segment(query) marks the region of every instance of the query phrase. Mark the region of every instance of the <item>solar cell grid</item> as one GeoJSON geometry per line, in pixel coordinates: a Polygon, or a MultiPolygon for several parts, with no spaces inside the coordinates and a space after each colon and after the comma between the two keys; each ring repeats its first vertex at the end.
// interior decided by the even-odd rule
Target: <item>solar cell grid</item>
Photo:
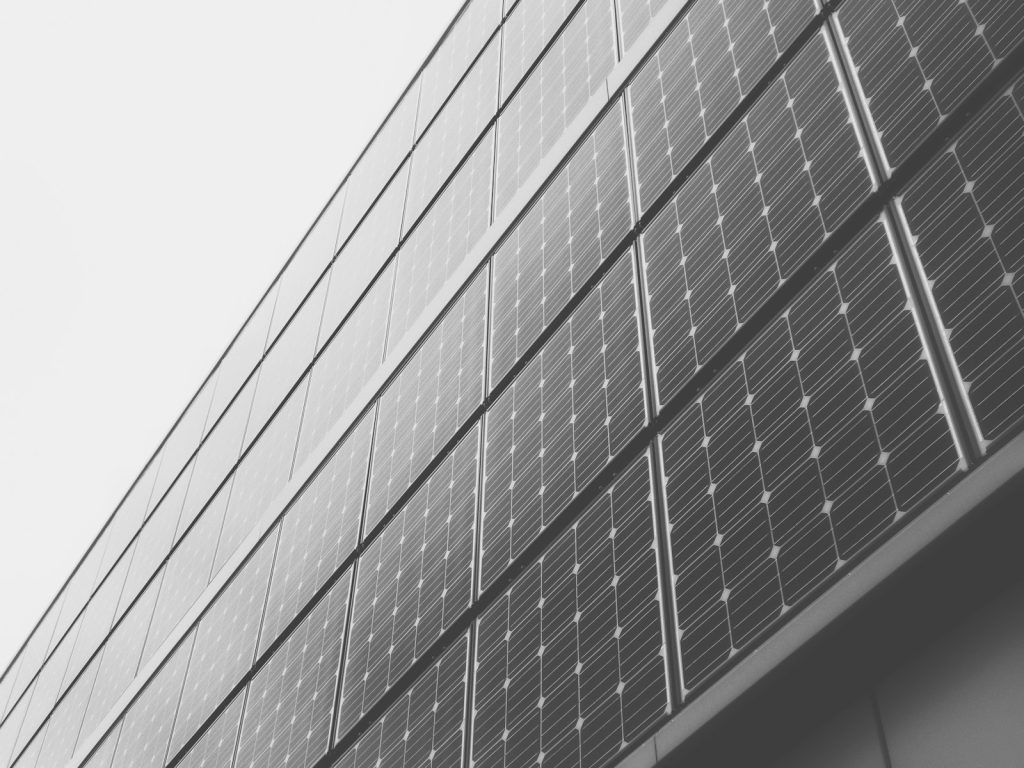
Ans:
{"type": "Polygon", "coordinates": [[[250,682],[235,764],[236,768],[277,768],[284,765],[307,768],[325,754],[330,744],[331,718],[342,650],[351,574],[348,573],[338,581],[288,637],[250,682]]]}
{"type": "Polygon", "coordinates": [[[501,90],[502,102],[512,92],[546,45],[577,4],[579,0],[523,0],[510,15],[504,25],[502,49],[501,90]]]}
{"type": "Polygon", "coordinates": [[[467,683],[469,638],[467,634],[455,642],[389,709],[383,717],[375,723],[342,756],[332,768],[454,768],[463,764],[465,702],[467,683]]]}
{"type": "Polygon", "coordinates": [[[99,668],[99,658],[95,658],[86,668],[51,714],[44,737],[40,739],[40,750],[36,764],[36,768],[65,768],[65,763],[71,758],[76,746],[90,696],[99,668]]]}
{"type": "Polygon", "coordinates": [[[649,459],[645,456],[633,462],[544,553],[479,619],[474,698],[473,763],[477,768],[552,765],[595,766],[607,764],[669,710],[652,492],[649,459]]]}
{"type": "Polygon", "coordinates": [[[206,428],[211,425],[207,420],[218,376],[217,370],[215,369],[166,439],[163,449],[159,467],[156,473],[151,502],[154,505],[163,497],[198,447],[206,432],[206,428]]]}
{"type": "Polygon", "coordinates": [[[182,686],[195,636],[194,630],[178,647],[130,706],[123,718],[121,729],[111,768],[161,768],[165,763],[172,724],[182,691],[182,686]]]}
{"type": "Polygon", "coordinates": [[[158,575],[124,616],[105,642],[100,659],[100,667],[87,708],[80,735],[80,742],[89,738],[133,680],[138,669],[147,631],[160,587],[160,575],[158,575]]]}
{"type": "Polygon", "coordinates": [[[242,710],[244,691],[237,694],[228,707],[219,714],[216,719],[180,761],[176,763],[175,768],[232,768],[242,710]]]}
{"type": "Polygon", "coordinates": [[[618,6],[624,51],[629,51],[643,32],[666,4],[668,0],[618,0],[618,6]]]}
{"type": "Polygon", "coordinates": [[[542,194],[492,256],[491,387],[498,383],[581,288],[629,231],[632,223],[622,106],[615,105],[564,167],[548,184],[542,194]]]}
{"type": "Polygon", "coordinates": [[[482,401],[486,332],[487,273],[484,269],[473,280],[425,339],[380,397],[365,515],[364,535],[370,533],[482,401]]]}
{"type": "Polygon", "coordinates": [[[19,753],[29,742],[52,709],[63,689],[63,684],[68,665],[80,624],[79,619],[72,626],[43,665],[36,678],[22,725],[15,743],[14,754],[19,753]]]}
{"type": "Polygon", "coordinates": [[[120,721],[107,735],[99,746],[82,765],[82,768],[110,768],[112,762],[117,741],[119,737],[121,726],[120,721]]]}
{"type": "Polygon", "coordinates": [[[365,491],[374,418],[372,408],[361,419],[291,505],[284,518],[259,646],[262,653],[353,551],[358,543],[360,519],[365,491]]]}
{"type": "Polygon", "coordinates": [[[629,85],[629,101],[634,140],[640,207],[644,213],[682,170],[805,27],[815,14],[813,0],[775,0],[765,3],[751,3],[744,0],[699,0],[680,20],[629,85]]]}
{"type": "Polygon", "coordinates": [[[275,500],[282,494],[290,477],[305,395],[305,380],[291,395],[271,423],[243,459],[235,472],[214,563],[214,572],[218,571],[254,529],[275,500]]]}
{"type": "Polygon", "coordinates": [[[425,67],[422,76],[422,84],[419,101],[417,123],[417,134],[421,134],[440,107],[500,22],[502,13],[501,0],[473,0],[467,6],[425,67]]]}
{"type": "Polygon", "coordinates": [[[341,416],[353,403],[355,398],[382,364],[394,270],[390,265],[376,280],[349,318],[324,349],[312,368],[295,459],[295,468],[299,469],[341,416]]]}
{"type": "Polygon", "coordinates": [[[482,513],[481,589],[486,588],[607,464],[647,421],[632,254],[629,250],[491,407],[486,416],[484,495],[482,513]]]}
{"type": "Polygon", "coordinates": [[[589,100],[603,85],[606,77],[616,62],[616,49],[614,19],[610,0],[587,0],[577,11],[516,95],[507,104],[498,121],[495,215],[502,211],[589,100]]]}
{"type": "Polygon", "coordinates": [[[195,632],[196,639],[170,741],[170,754],[176,754],[224,699],[232,688],[252,666],[277,538],[276,528],[266,539],[215,600],[200,621],[195,632]]]}
{"type": "Polygon", "coordinates": [[[472,602],[480,431],[478,427],[471,431],[360,556],[338,719],[338,732],[343,735],[379,700],[472,602]]]}
{"type": "Polygon", "coordinates": [[[1024,411],[1024,195],[1024,80],[1018,80],[975,119],[948,149],[937,157],[911,182],[899,201],[943,327],[974,415],[975,424],[983,443],[1010,435],[1019,428],[1024,411]]]}
{"type": "Polygon", "coordinates": [[[647,308],[652,328],[653,361],[659,403],[664,403],[681,389],[811,255],[873,189],[870,175],[822,35],[815,36],[699,168],[689,177],[673,200],[659,213],[642,237],[647,308]]]}
{"type": "Polygon", "coordinates": [[[1012,50],[1024,41],[1024,16],[1015,0],[867,0],[844,4],[838,14],[839,24],[888,166],[897,168],[923,139],[978,86],[984,77],[1012,50]]]}
{"type": "Polygon", "coordinates": [[[388,351],[394,349],[414,325],[446,282],[465,261],[488,227],[493,159],[493,130],[475,149],[402,246],[397,257],[395,296],[392,305],[388,335],[388,351]]]}
{"type": "Polygon", "coordinates": [[[169,558],[159,588],[159,594],[146,637],[141,663],[145,664],[164,642],[181,619],[203,592],[211,580],[213,561],[231,487],[229,483],[222,487],[194,527],[184,538],[169,558]]]}
{"type": "Polygon", "coordinates": [[[419,140],[413,153],[402,231],[407,233],[473,143],[480,135],[497,109],[497,87],[500,40],[495,36],[432,124],[419,140]]]}
{"type": "Polygon", "coordinates": [[[844,249],[837,263],[821,274],[783,315],[764,329],[738,360],[727,367],[690,407],[672,422],[661,437],[684,685],[689,690],[708,678],[761,631],[956,471],[959,459],[884,224],[876,221],[844,249]]]}

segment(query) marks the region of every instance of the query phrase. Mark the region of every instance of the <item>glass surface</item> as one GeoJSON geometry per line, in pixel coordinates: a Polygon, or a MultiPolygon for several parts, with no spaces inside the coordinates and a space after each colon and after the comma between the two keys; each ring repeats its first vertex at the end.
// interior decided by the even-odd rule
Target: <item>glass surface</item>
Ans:
{"type": "Polygon", "coordinates": [[[578,0],[522,0],[505,21],[502,47],[501,84],[501,97],[503,101],[510,95],[541,52],[578,4],[578,0]]]}
{"type": "MultiPolygon", "coordinates": [[[[138,532],[147,514],[152,508],[152,491],[161,459],[160,454],[151,461],[118,507],[104,535],[107,541],[99,572],[98,579],[108,572],[138,532]]],[[[71,616],[65,621],[67,627],[75,616],[71,616]]]]}
{"type": "Polygon", "coordinates": [[[197,449],[208,428],[211,424],[208,420],[209,411],[217,381],[219,369],[215,369],[183,414],[166,439],[162,452],[162,458],[156,478],[152,496],[152,506],[156,505],[175,481],[178,476],[197,449]]]}
{"type": "Polygon", "coordinates": [[[32,694],[31,685],[25,695],[12,708],[6,720],[0,726],[0,764],[9,765],[12,758],[15,754],[15,744],[32,694]]]}
{"type": "Polygon", "coordinates": [[[184,756],[181,761],[176,764],[176,768],[230,768],[233,760],[242,711],[242,706],[245,695],[244,690],[237,694],[227,708],[218,715],[216,719],[184,756]]]}
{"type": "Polygon", "coordinates": [[[46,612],[38,625],[33,631],[19,655],[21,659],[15,684],[12,690],[11,699],[8,706],[12,709],[25,692],[39,671],[50,649],[60,638],[54,636],[54,628],[61,610],[63,593],[54,604],[46,612]]]}
{"type": "Polygon", "coordinates": [[[106,572],[101,573],[100,568],[103,562],[108,536],[105,531],[97,539],[71,577],[64,589],[61,607],[61,616],[56,625],[55,636],[61,636],[86,606],[106,572]]]}
{"type": "Polygon", "coordinates": [[[89,757],[82,765],[81,768],[110,768],[122,724],[119,721],[110,732],[105,737],[100,745],[89,757]]]}
{"type": "Polygon", "coordinates": [[[15,745],[14,754],[20,752],[29,742],[49,714],[63,689],[63,685],[68,664],[80,625],[79,619],[72,626],[43,665],[34,683],[31,696],[15,745]]]}
{"type": "Polygon", "coordinates": [[[73,755],[90,696],[99,670],[99,659],[97,656],[89,665],[68,691],[51,715],[43,738],[40,744],[40,752],[35,768],[63,768],[73,755]]]}
{"type": "Polygon", "coordinates": [[[643,32],[666,4],[669,0],[618,0],[618,5],[623,41],[623,48],[627,53],[643,32]]]}

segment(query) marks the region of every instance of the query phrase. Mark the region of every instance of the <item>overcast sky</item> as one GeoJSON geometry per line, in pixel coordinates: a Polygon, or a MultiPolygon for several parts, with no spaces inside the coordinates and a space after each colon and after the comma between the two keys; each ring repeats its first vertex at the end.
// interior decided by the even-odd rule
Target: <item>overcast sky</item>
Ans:
{"type": "Polygon", "coordinates": [[[0,501],[0,672],[6,666],[86,548],[456,12],[462,0],[371,0],[141,3],[136,0],[25,2],[0,2],[0,501]]]}

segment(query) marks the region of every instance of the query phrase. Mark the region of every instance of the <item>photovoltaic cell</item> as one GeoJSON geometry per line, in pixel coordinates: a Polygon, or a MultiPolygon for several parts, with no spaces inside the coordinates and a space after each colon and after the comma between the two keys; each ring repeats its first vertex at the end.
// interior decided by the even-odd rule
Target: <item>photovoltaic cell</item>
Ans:
{"type": "Polygon", "coordinates": [[[503,102],[513,90],[550,40],[577,5],[577,0],[522,0],[505,21],[502,48],[501,97],[503,102]]]}
{"type": "Polygon", "coordinates": [[[143,651],[141,664],[145,664],[163,643],[208,585],[213,574],[212,569],[218,538],[223,522],[230,484],[224,486],[207,508],[192,530],[188,533],[168,560],[159,588],[159,593],[143,651]]]}
{"type": "Polygon", "coordinates": [[[15,742],[14,754],[18,754],[29,742],[49,714],[63,689],[63,684],[69,661],[80,625],[80,620],[75,622],[65,636],[56,647],[42,667],[35,681],[30,699],[18,737],[15,742]]]}
{"type": "Polygon", "coordinates": [[[407,692],[392,705],[384,716],[370,727],[350,749],[334,764],[334,768],[454,768],[463,765],[465,700],[467,683],[469,639],[467,634],[455,642],[412,686],[407,692]]]}
{"type": "Polygon", "coordinates": [[[487,412],[486,421],[481,566],[481,589],[486,588],[594,478],[647,421],[632,254],[630,250],[620,260],[487,412]]]}
{"type": "Polygon", "coordinates": [[[356,397],[382,364],[394,270],[390,265],[374,283],[348,319],[324,349],[311,370],[309,387],[305,404],[294,466],[298,470],[347,409],[353,405],[356,397]]]}
{"type": "Polygon", "coordinates": [[[568,126],[602,85],[616,61],[615,26],[610,0],[585,0],[513,99],[508,102],[498,121],[495,215],[500,213],[526,181],[568,126]]]}
{"type": "Polygon", "coordinates": [[[165,442],[152,493],[152,502],[154,506],[162,498],[198,448],[209,424],[207,420],[219,372],[216,368],[182,415],[165,442]]]}
{"type": "Polygon", "coordinates": [[[330,745],[331,721],[340,663],[350,587],[350,571],[338,581],[288,637],[256,675],[249,686],[235,764],[235,768],[308,768],[324,755],[330,745]]]}
{"type": "Polygon", "coordinates": [[[117,625],[104,644],[98,673],[88,704],[79,739],[83,742],[90,737],[134,679],[139,666],[147,631],[160,587],[160,575],[150,584],[117,625]]]}
{"type": "Polygon", "coordinates": [[[954,357],[982,439],[988,441],[1013,434],[1024,415],[1024,213],[1024,80],[1019,80],[980,115],[947,150],[934,159],[909,186],[899,201],[954,357]]]}
{"type": "Polygon", "coordinates": [[[375,411],[371,408],[342,441],[289,508],[281,525],[281,533],[259,646],[261,655],[358,545],[360,520],[366,485],[375,411]]]}
{"type": "Polygon", "coordinates": [[[364,535],[370,533],[482,401],[483,381],[486,335],[487,272],[483,269],[473,280],[422,343],[380,397],[365,515],[364,535]]]}
{"type": "Polygon", "coordinates": [[[249,452],[244,457],[236,470],[214,562],[214,572],[218,571],[252,531],[277,498],[282,494],[290,477],[305,393],[305,381],[293,393],[249,452]]]}
{"type": "Polygon", "coordinates": [[[629,51],[645,29],[667,3],[667,0],[618,0],[618,4],[624,51],[629,51]]]}
{"type": "Polygon", "coordinates": [[[615,105],[570,159],[566,167],[554,177],[492,257],[491,369],[490,386],[496,386],[628,233],[632,223],[622,106],[615,105]]]}
{"type": "Polygon", "coordinates": [[[427,650],[472,602],[480,430],[472,430],[360,556],[338,720],[338,734],[345,734],[374,705],[427,650]]]}
{"type": "Polygon", "coordinates": [[[10,765],[12,758],[16,756],[15,744],[28,707],[34,681],[30,684],[26,693],[11,709],[8,716],[0,726],[0,765],[10,765]]]}
{"type": "Polygon", "coordinates": [[[493,131],[476,148],[400,249],[397,258],[396,283],[390,318],[387,349],[389,353],[402,341],[447,281],[465,261],[488,227],[493,157],[493,131]]]}
{"type": "Polygon", "coordinates": [[[45,724],[13,763],[13,768],[36,768],[46,730],[45,724]]]}
{"type": "MultiPolygon", "coordinates": [[[[106,546],[107,538],[105,532],[97,539],[71,577],[63,592],[61,603],[61,619],[57,622],[66,628],[85,607],[106,571],[101,574],[99,570],[106,546]]],[[[5,702],[3,688],[13,686],[16,670],[12,670],[15,674],[13,676],[10,671],[0,684],[0,715],[2,715],[5,702]]],[[[124,577],[122,572],[121,576],[122,582],[124,577]]]]}
{"type": "Polygon", "coordinates": [[[713,674],[764,629],[957,470],[959,459],[884,224],[876,221],[844,249],[837,263],[821,274],[799,298],[667,428],[661,437],[684,685],[689,690],[713,674]]]}
{"type": "MultiPolygon", "coordinates": [[[[160,455],[154,457],[118,507],[103,536],[107,540],[97,578],[102,578],[116,562],[138,531],[151,508],[151,493],[160,461],[160,455]]],[[[69,625],[75,616],[69,610],[61,623],[61,633],[69,625]]]]}
{"type": "Polygon", "coordinates": [[[114,752],[122,724],[119,721],[103,740],[99,746],[82,765],[81,768],[110,768],[113,760],[114,752]]]}
{"type": "Polygon", "coordinates": [[[499,41],[496,36],[488,46],[429,128],[419,140],[413,153],[402,231],[409,232],[421,214],[486,126],[497,109],[497,87],[499,56],[499,41]]]}
{"type": "Polygon", "coordinates": [[[927,135],[974,90],[996,65],[1024,40],[1024,17],[1016,0],[862,0],[844,4],[837,17],[885,157],[890,167],[898,167],[927,135]]]}
{"type": "Polygon", "coordinates": [[[175,754],[220,704],[238,681],[252,666],[278,534],[275,528],[202,617],[196,631],[195,648],[190,661],[170,743],[170,755],[175,754]]]}
{"type": "Polygon", "coordinates": [[[662,617],[649,460],[645,455],[636,461],[545,552],[479,619],[474,700],[473,765],[479,768],[548,765],[589,767],[608,764],[669,710],[662,617]]]}
{"type": "Polygon", "coordinates": [[[40,752],[36,764],[37,768],[63,768],[73,755],[94,683],[99,669],[99,658],[95,658],[87,667],[54,710],[45,731],[45,737],[40,740],[40,752]]]}
{"type": "Polygon", "coordinates": [[[417,124],[417,134],[422,133],[478,53],[501,21],[502,5],[501,0],[473,0],[467,6],[425,67],[421,78],[422,84],[419,101],[417,124]]]}
{"type": "Polygon", "coordinates": [[[7,715],[11,694],[18,671],[18,667],[20,660],[20,656],[16,656],[10,663],[9,667],[4,675],[0,680],[0,722],[7,715]]]}
{"type": "MultiPolygon", "coordinates": [[[[340,252],[331,270],[331,276],[317,348],[322,349],[337,328],[358,302],[364,291],[397,248],[405,199],[409,168],[409,162],[405,162],[401,168],[340,252]]],[[[390,279],[378,278],[376,284],[387,282],[390,296],[390,279]]]]}
{"type": "Polygon", "coordinates": [[[661,405],[678,392],[823,242],[872,190],[872,182],[822,36],[815,36],[691,177],[645,231],[642,240],[648,315],[650,319],[658,399],[661,405]]]}
{"type": "Polygon", "coordinates": [[[634,141],[640,205],[644,213],[688,163],[811,20],[815,12],[813,0],[776,0],[766,3],[752,3],[745,0],[699,0],[676,25],[629,86],[629,102],[634,141]]]}
{"type": "Polygon", "coordinates": [[[168,742],[182,690],[182,685],[195,637],[194,630],[178,647],[170,658],[149,682],[143,691],[130,706],[124,717],[111,768],[160,768],[166,764],[168,742]]]}
{"type": "Polygon", "coordinates": [[[216,719],[181,760],[176,764],[175,768],[230,768],[233,761],[241,716],[244,691],[238,693],[228,707],[219,714],[216,719]]]}

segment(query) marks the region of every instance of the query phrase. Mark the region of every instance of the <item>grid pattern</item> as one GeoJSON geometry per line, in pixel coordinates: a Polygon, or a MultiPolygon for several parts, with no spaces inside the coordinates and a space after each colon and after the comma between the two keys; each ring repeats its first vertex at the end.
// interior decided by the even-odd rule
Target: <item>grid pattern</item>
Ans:
{"type": "Polygon", "coordinates": [[[350,555],[358,544],[360,516],[365,493],[374,416],[371,409],[335,449],[310,483],[290,506],[281,525],[281,535],[260,640],[260,654],[264,651],[350,555]]]}
{"type": "Polygon", "coordinates": [[[439,768],[463,765],[464,722],[468,661],[468,636],[463,636],[413,684],[411,688],[335,763],[334,768],[375,768],[386,765],[390,768],[439,768]]]}
{"type": "Polygon", "coordinates": [[[537,58],[577,5],[578,0],[524,0],[516,5],[504,26],[503,35],[501,74],[501,97],[503,101],[511,94],[537,58]]]}
{"type": "Polygon", "coordinates": [[[893,523],[959,468],[959,460],[883,223],[875,223],[846,248],[836,264],[820,276],[782,316],[766,328],[740,358],[725,369],[708,389],[668,427],[662,438],[684,685],[692,689],[856,553],[879,531],[893,523]]]}
{"type": "Polygon", "coordinates": [[[602,85],[616,60],[615,23],[610,0],[586,0],[512,100],[506,106],[498,122],[495,212],[500,213],[523,185],[568,126],[602,85]]]}
{"type": "Polygon", "coordinates": [[[680,173],[781,54],[791,44],[816,11],[812,0],[786,0],[760,4],[736,0],[700,0],[677,24],[628,88],[634,133],[638,194],[642,211],[647,211],[658,197],[680,173]]]}
{"type": "Polygon", "coordinates": [[[493,151],[493,133],[488,134],[466,161],[403,245],[397,257],[395,296],[392,305],[388,335],[389,353],[401,342],[445,283],[464,262],[486,231],[489,221],[493,151]]]}
{"type": "Polygon", "coordinates": [[[488,586],[579,493],[647,421],[632,258],[623,257],[494,404],[486,418],[481,566],[482,587],[488,586]]]}
{"type": "Polygon", "coordinates": [[[618,0],[620,12],[620,21],[624,51],[628,52],[661,9],[667,4],[667,0],[618,0]]]}
{"type": "Polygon", "coordinates": [[[492,291],[490,383],[492,387],[502,379],[578,292],[630,230],[631,219],[623,114],[620,105],[612,108],[560,172],[548,184],[542,194],[492,256],[492,291]]]}
{"type": "Polygon", "coordinates": [[[177,764],[177,768],[228,768],[232,765],[242,711],[244,692],[236,695],[230,704],[219,714],[214,722],[203,734],[193,746],[177,764]]]}
{"type": "Polygon", "coordinates": [[[293,631],[254,678],[249,687],[235,764],[236,768],[276,768],[283,765],[307,768],[326,752],[329,745],[332,711],[340,661],[350,585],[350,572],[335,584],[310,613],[293,631]]]}
{"type": "Polygon", "coordinates": [[[364,532],[371,532],[479,404],[483,396],[487,287],[485,271],[478,274],[381,396],[375,434],[368,494],[364,516],[364,532]]]}
{"type": "Polygon", "coordinates": [[[658,397],[662,403],[678,392],[824,241],[870,192],[873,186],[822,36],[816,36],[702,165],[697,169],[643,235],[644,266],[658,397]]]}
{"type": "Polygon", "coordinates": [[[479,446],[479,427],[468,434],[360,557],[354,594],[353,615],[339,713],[339,731],[344,733],[366,713],[472,602],[474,541],[476,528],[479,446]]]}
{"type": "Polygon", "coordinates": [[[670,710],[665,671],[665,642],[663,633],[649,460],[645,457],[634,462],[526,572],[479,618],[474,701],[473,765],[481,768],[543,765],[600,766],[628,747],[635,737],[670,710]]]}

